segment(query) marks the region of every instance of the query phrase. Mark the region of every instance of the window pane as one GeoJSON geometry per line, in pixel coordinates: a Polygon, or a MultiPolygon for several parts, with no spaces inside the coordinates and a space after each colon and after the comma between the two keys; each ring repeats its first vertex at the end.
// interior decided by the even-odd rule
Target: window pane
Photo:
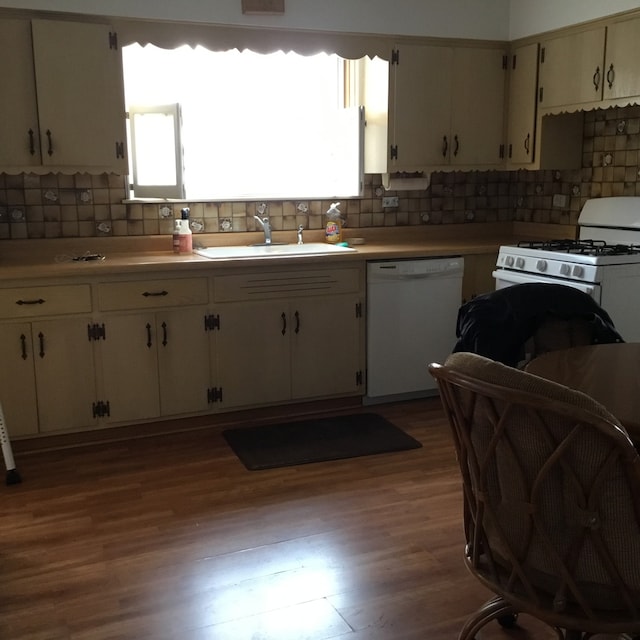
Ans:
{"type": "MultiPolygon", "coordinates": [[[[236,50],[220,53],[186,47],[168,51],[149,46],[133,45],[124,49],[126,104],[156,104],[179,101],[182,109],[182,140],[184,159],[184,183],[187,199],[202,199],[328,197],[359,195],[361,177],[359,160],[360,129],[359,120],[344,109],[342,59],[335,55],[303,56],[282,52],[266,55],[236,50]]],[[[157,146],[160,140],[169,141],[164,135],[152,139],[153,149],[138,155],[146,162],[163,155],[157,146]]],[[[159,184],[153,168],[143,175],[151,183],[159,184]]]]}

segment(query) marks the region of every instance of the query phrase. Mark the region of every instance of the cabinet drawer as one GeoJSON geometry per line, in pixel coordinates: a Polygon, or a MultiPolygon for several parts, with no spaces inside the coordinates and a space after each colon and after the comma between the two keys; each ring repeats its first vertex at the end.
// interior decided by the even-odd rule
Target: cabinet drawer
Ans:
{"type": "Polygon", "coordinates": [[[19,318],[48,316],[91,312],[91,290],[88,284],[80,285],[67,285],[0,289],[0,318],[19,318]]]}
{"type": "Polygon", "coordinates": [[[296,272],[287,271],[281,272],[263,273],[257,272],[245,274],[222,276],[214,278],[215,301],[221,302],[265,299],[287,297],[322,295],[330,295],[343,293],[358,292],[360,285],[360,270],[356,268],[346,268],[330,270],[303,270],[296,272]]]}
{"type": "Polygon", "coordinates": [[[110,311],[130,309],[161,308],[187,305],[204,304],[208,303],[208,284],[206,278],[187,278],[171,280],[149,280],[128,282],[104,283],[98,285],[98,297],[100,310],[110,311]]]}

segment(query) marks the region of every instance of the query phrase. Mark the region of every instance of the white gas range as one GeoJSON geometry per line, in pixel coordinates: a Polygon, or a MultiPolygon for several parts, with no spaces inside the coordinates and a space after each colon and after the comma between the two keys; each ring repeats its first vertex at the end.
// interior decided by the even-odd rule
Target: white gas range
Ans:
{"type": "Polygon", "coordinates": [[[610,197],[587,200],[579,216],[579,239],[526,242],[521,242],[517,245],[500,247],[494,275],[497,289],[517,284],[533,282],[563,284],[580,289],[595,299],[610,315],[618,331],[627,342],[640,342],[640,197],[610,197]]]}

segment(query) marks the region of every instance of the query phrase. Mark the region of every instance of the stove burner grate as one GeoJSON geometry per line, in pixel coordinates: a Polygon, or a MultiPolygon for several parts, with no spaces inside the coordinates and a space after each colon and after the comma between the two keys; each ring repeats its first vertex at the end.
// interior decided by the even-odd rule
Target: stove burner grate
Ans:
{"type": "Polygon", "coordinates": [[[593,256],[601,256],[634,255],[640,253],[640,245],[626,244],[609,244],[601,240],[591,240],[587,239],[577,240],[564,239],[562,240],[530,241],[524,241],[518,242],[518,247],[550,251],[593,256]]]}

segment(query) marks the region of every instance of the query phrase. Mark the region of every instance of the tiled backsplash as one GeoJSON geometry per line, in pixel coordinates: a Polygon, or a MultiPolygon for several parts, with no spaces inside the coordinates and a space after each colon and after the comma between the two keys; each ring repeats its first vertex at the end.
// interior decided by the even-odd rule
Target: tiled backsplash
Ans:
{"type": "MultiPolygon", "coordinates": [[[[399,207],[383,210],[379,175],[366,175],[364,197],[343,200],[341,210],[349,228],[506,221],[512,220],[551,223],[575,224],[585,199],[598,196],[640,195],[639,157],[640,149],[640,105],[585,113],[582,169],[573,171],[503,171],[437,172],[432,174],[430,187],[425,191],[387,192],[383,195],[399,195],[399,207]],[[566,202],[554,204],[554,195],[566,196],[566,202]]],[[[130,236],[170,234],[182,207],[189,206],[193,232],[222,233],[256,230],[255,216],[262,202],[124,203],[126,192],[125,178],[116,175],[0,174],[0,239],[112,236],[130,236]]],[[[266,201],[266,211],[275,230],[294,230],[301,224],[310,229],[322,229],[330,201],[318,200],[266,201]]]]}

